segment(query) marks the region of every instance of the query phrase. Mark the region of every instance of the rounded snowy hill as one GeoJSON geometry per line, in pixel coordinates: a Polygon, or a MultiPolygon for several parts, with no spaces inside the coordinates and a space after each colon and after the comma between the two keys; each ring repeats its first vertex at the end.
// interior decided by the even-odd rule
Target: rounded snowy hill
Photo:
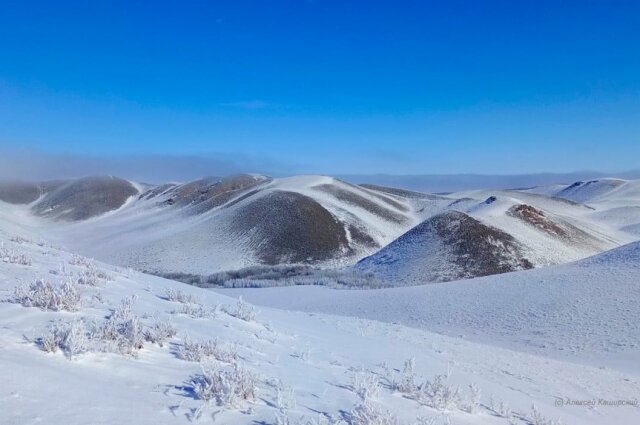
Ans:
{"type": "Polygon", "coordinates": [[[457,211],[448,211],[429,218],[403,235],[375,254],[362,260],[355,266],[356,270],[371,272],[391,286],[403,284],[420,284],[432,282],[440,282],[501,273],[531,268],[532,264],[525,258],[521,245],[509,234],[494,227],[488,226],[468,215],[457,211]]]}

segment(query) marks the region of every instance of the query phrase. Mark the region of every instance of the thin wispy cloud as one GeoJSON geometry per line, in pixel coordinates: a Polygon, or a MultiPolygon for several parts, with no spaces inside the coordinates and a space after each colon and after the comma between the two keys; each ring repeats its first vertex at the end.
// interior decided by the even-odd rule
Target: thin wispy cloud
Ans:
{"type": "Polygon", "coordinates": [[[221,106],[225,107],[242,109],[253,110],[265,109],[274,107],[277,105],[261,100],[248,100],[244,101],[238,101],[234,102],[222,103],[221,106]]]}

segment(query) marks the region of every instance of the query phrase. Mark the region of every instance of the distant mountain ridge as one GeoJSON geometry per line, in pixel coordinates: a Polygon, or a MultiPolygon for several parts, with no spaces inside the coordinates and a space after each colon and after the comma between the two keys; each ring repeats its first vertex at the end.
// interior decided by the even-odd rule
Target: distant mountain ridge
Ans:
{"type": "Polygon", "coordinates": [[[159,273],[185,273],[202,275],[256,265],[304,264],[331,268],[353,266],[355,270],[372,272],[392,285],[418,284],[487,275],[568,262],[601,252],[640,238],[640,181],[603,179],[515,190],[471,190],[443,195],[425,193],[372,184],[355,185],[329,176],[302,176],[276,178],[255,174],[244,174],[224,178],[208,177],[185,183],[142,184],[111,176],[42,183],[0,183],[0,201],[31,215],[43,232],[74,250],[105,261],[159,273]]]}

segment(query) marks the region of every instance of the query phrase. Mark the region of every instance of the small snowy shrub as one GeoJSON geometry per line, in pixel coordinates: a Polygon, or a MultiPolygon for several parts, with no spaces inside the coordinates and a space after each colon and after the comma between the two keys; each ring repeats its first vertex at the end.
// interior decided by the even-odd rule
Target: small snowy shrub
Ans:
{"type": "Polygon", "coordinates": [[[194,295],[185,293],[180,290],[176,290],[173,288],[168,288],[166,291],[166,296],[167,300],[174,302],[178,302],[184,304],[200,304],[199,300],[194,295]]]}
{"type": "Polygon", "coordinates": [[[189,337],[185,337],[183,344],[179,348],[177,353],[180,358],[187,361],[199,362],[203,360],[207,357],[212,355],[214,343],[213,341],[209,341],[203,342],[191,340],[189,337]]]}
{"type": "Polygon", "coordinates": [[[81,305],[81,297],[75,284],[69,281],[67,281],[59,286],[55,286],[49,282],[41,280],[37,280],[36,282],[32,283],[27,287],[16,287],[14,290],[14,302],[21,304],[26,307],[36,307],[45,310],[56,311],[60,311],[64,310],[73,312],[78,311],[81,305]]]}
{"type": "Polygon", "coordinates": [[[73,255],[71,259],[69,260],[69,264],[72,265],[84,267],[88,267],[93,265],[93,261],[90,259],[77,255],[73,255]]]}
{"type": "Polygon", "coordinates": [[[83,320],[76,320],[76,321],[65,323],[57,323],[52,325],[46,335],[40,339],[40,343],[43,350],[47,352],[56,352],[59,348],[70,360],[85,352],[89,351],[93,334],[92,326],[88,326],[83,320]]]}
{"type": "Polygon", "coordinates": [[[411,394],[415,392],[417,388],[415,381],[416,379],[415,364],[415,359],[413,358],[405,360],[402,372],[399,376],[393,371],[386,368],[387,380],[391,389],[398,392],[406,394],[411,394]]]}
{"type": "Polygon", "coordinates": [[[480,405],[481,392],[477,384],[473,383],[469,385],[469,396],[467,400],[463,406],[463,410],[471,414],[475,414],[477,411],[480,405]]]}
{"type": "Polygon", "coordinates": [[[19,253],[14,250],[8,249],[3,246],[0,246],[0,260],[11,264],[15,264],[27,266],[31,266],[32,262],[30,258],[24,253],[19,253]]]}
{"type": "Polygon", "coordinates": [[[289,409],[294,409],[297,404],[294,388],[290,386],[283,385],[281,381],[278,381],[278,385],[276,385],[276,398],[275,403],[276,407],[282,411],[289,409]]]}
{"type": "Polygon", "coordinates": [[[91,263],[85,267],[87,268],[81,272],[76,282],[80,285],[93,286],[97,286],[101,280],[106,281],[114,280],[112,276],[104,270],[98,268],[91,263]]]}
{"type": "Polygon", "coordinates": [[[235,344],[221,344],[217,339],[206,341],[194,341],[187,337],[179,348],[177,353],[180,358],[187,361],[199,362],[209,358],[213,358],[219,361],[227,363],[234,363],[238,360],[237,345],[235,344]]]}
{"type": "Polygon", "coordinates": [[[384,410],[377,405],[370,401],[365,401],[354,406],[349,415],[349,425],[400,425],[397,417],[387,410],[384,410]]]}
{"type": "Polygon", "coordinates": [[[80,354],[88,351],[90,340],[88,336],[88,332],[84,321],[78,320],[73,322],[63,331],[62,348],[66,355],[71,359],[80,354]]]}
{"type": "Polygon", "coordinates": [[[77,280],[78,285],[91,286],[97,286],[99,282],[97,276],[90,271],[90,269],[87,269],[80,274],[77,280]]]}
{"type": "Polygon", "coordinates": [[[177,330],[171,322],[166,320],[164,321],[156,318],[151,326],[144,330],[144,334],[145,340],[151,343],[156,344],[163,348],[165,341],[176,336],[177,330]]]}
{"type": "Polygon", "coordinates": [[[363,401],[377,398],[380,391],[380,385],[377,376],[370,372],[362,371],[356,371],[351,376],[351,390],[363,401]]]}
{"type": "Polygon", "coordinates": [[[532,412],[530,422],[533,425],[561,425],[561,421],[557,418],[553,419],[546,418],[537,408],[537,407],[534,403],[531,407],[532,412]]]}
{"type": "Polygon", "coordinates": [[[137,350],[143,348],[145,338],[140,320],[133,312],[133,305],[137,297],[133,296],[128,298],[123,299],[120,304],[105,321],[102,326],[102,340],[105,342],[105,350],[122,354],[133,354],[137,350]]]}
{"type": "Polygon", "coordinates": [[[236,364],[230,368],[219,368],[207,366],[202,366],[202,373],[194,377],[191,382],[191,387],[196,398],[204,401],[208,403],[214,402],[221,406],[238,407],[241,402],[246,401],[254,400],[257,390],[256,377],[250,372],[236,364]]]}
{"type": "Polygon", "coordinates": [[[510,408],[507,404],[502,401],[495,401],[492,395],[489,400],[489,409],[493,411],[497,415],[500,417],[509,419],[512,415],[512,412],[510,408]]]}
{"type": "Polygon", "coordinates": [[[436,375],[432,381],[427,380],[417,388],[415,395],[415,399],[420,403],[429,407],[440,410],[451,410],[459,407],[461,403],[461,397],[459,393],[459,388],[448,384],[448,375],[436,375]]]}
{"type": "Polygon", "coordinates": [[[49,329],[46,335],[41,338],[39,342],[41,347],[43,351],[51,353],[55,353],[61,346],[62,341],[61,334],[59,330],[59,325],[55,324],[49,327],[49,329]]]}
{"type": "Polygon", "coordinates": [[[185,303],[181,305],[180,309],[171,311],[172,314],[180,314],[189,316],[196,319],[213,318],[217,317],[217,306],[208,310],[204,305],[198,304],[185,303]]]}
{"type": "Polygon", "coordinates": [[[241,320],[245,321],[250,322],[255,320],[258,312],[254,306],[245,302],[242,297],[239,297],[234,309],[228,307],[225,309],[226,313],[241,320]]]}

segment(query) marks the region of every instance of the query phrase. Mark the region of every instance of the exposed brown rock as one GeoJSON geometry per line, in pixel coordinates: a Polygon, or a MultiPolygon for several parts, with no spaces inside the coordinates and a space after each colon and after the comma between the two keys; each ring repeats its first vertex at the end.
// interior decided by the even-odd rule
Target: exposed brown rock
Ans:
{"type": "Polygon", "coordinates": [[[513,217],[518,218],[535,227],[547,233],[561,237],[566,237],[568,232],[552,220],[547,217],[544,212],[532,206],[524,204],[521,204],[510,208],[507,212],[507,214],[513,217]]]}

